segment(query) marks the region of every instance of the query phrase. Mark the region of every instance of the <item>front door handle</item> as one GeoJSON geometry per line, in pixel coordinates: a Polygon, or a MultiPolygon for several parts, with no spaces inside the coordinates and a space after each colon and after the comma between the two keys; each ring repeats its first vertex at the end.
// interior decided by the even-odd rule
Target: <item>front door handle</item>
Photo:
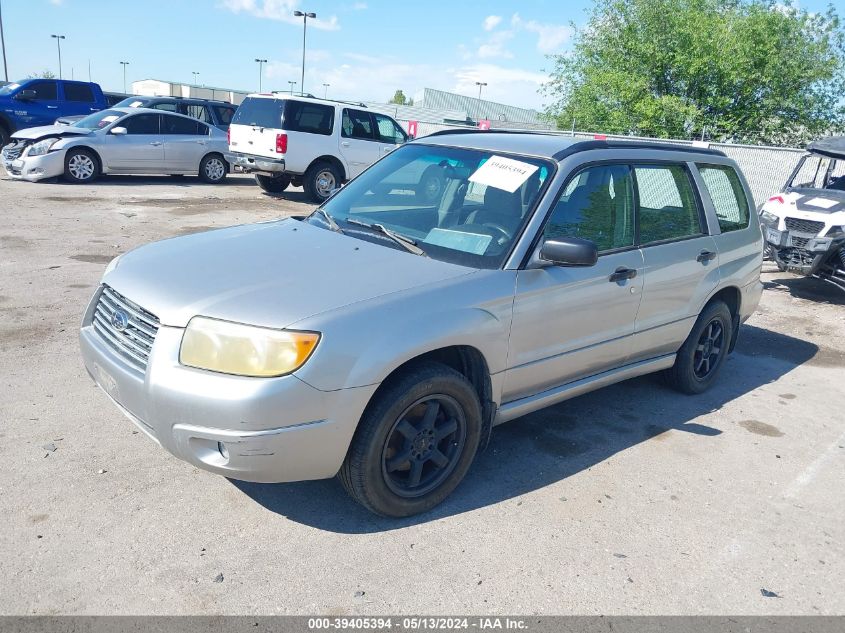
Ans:
{"type": "Polygon", "coordinates": [[[350,145],[350,143],[345,141],[340,144],[344,147],[349,147],[350,145]]]}
{"type": "Polygon", "coordinates": [[[702,263],[705,263],[711,261],[717,257],[717,253],[706,250],[702,250],[698,256],[697,256],[696,260],[702,263]]]}
{"type": "Polygon", "coordinates": [[[49,109],[58,109],[58,106],[52,105],[47,105],[46,107],[49,109]]]}
{"type": "Polygon", "coordinates": [[[616,268],[616,271],[610,275],[609,280],[611,282],[617,282],[625,280],[632,279],[637,276],[637,270],[624,267],[616,268]]]}
{"type": "Polygon", "coordinates": [[[163,144],[160,142],[154,141],[156,142],[150,142],[150,145],[155,146],[159,146],[163,144]]]}

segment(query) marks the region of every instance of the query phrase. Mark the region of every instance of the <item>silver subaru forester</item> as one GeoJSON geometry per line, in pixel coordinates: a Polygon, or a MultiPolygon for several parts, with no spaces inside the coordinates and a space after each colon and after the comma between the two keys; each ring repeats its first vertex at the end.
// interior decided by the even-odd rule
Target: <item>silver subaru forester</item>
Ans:
{"type": "Polygon", "coordinates": [[[658,370],[682,393],[697,394],[711,386],[761,295],[762,237],[747,184],[734,162],[718,151],[702,148],[577,139],[531,133],[449,133],[435,134],[398,148],[344,187],[307,217],[234,227],[147,244],[112,261],[85,313],[80,335],[83,360],[93,379],[140,429],[175,456],[225,477],[258,482],[285,482],[338,476],[352,497],[377,514],[402,517],[433,508],[459,484],[496,425],[600,387],[658,370]]]}

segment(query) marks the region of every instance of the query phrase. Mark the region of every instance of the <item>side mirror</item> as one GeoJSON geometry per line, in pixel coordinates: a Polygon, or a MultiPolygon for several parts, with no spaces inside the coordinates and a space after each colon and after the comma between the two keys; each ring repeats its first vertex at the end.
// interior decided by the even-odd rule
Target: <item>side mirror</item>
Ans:
{"type": "Polygon", "coordinates": [[[28,89],[24,89],[19,92],[15,95],[15,100],[25,101],[29,101],[37,99],[37,94],[35,90],[28,89]]]}
{"type": "Polygon", "coordinates": [[[563,237],[553,240],[546,240],[541,247],[539,255],[541,260],[562,266],[592,266],[596,264],[598,253],[596,244],[592,241],[574,237],[563,237]]]}
{"type": "Polygon", "coordinates": [[[122,127],[118,126],[120,127],[115,127],[110,130],[110,134],[117,135],[126,135],[128,132],[126,128],[122,127]]]}

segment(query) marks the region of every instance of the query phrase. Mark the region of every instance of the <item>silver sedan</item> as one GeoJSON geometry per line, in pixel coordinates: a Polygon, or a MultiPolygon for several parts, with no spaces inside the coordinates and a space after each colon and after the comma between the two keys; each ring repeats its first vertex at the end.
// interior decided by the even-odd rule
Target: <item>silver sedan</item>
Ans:
{"type": "Polygon", "coordinates": [[[21,130],[12,136],[11,143],[2,149],[3,165],[11,178],[34,181],[61,176],[71,183],[89,183],[101,174],[197,174],[205,182],[218,183],[224,180],[230,168],[223,156],[228,146],[225,132],[189,117],[157,110],[134,108],[112,108],[89,115],[71,126],[46,126],[21,130]]]}

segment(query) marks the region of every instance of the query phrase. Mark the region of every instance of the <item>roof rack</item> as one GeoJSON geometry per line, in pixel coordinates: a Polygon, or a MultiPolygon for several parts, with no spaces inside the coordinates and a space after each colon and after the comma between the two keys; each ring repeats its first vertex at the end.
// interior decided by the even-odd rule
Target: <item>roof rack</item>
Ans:
{"type": "Polygon", "coordinates": [[[297,93],[295,92],[291,94],[290,91],[278,90],[280,91],[272,91],[272,94],[284,95],[314,99],[314,100],[351,105],[362,108],[367,108],[366,104],[362,102],[347,101],[334,99],[322,98],[309,93],[297,93]]]}

